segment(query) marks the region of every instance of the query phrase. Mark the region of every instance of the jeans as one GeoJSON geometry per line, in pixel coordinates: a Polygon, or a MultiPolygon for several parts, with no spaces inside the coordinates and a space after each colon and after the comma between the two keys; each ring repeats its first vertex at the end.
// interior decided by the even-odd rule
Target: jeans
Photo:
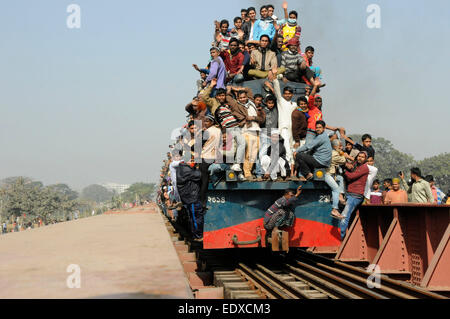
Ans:
{"type": "Polygon", "coordinates": [[[238,85],[242,84],[243,83],[245,79],[244,80],[244,75],[242,74],[238,74],[234,76],[231,80],[232,83],[238,85]]]}
{"type": "Polygon", "coordinates": [[[256,162],[255,173],[257,177],[262,177],[264,174],[261,164],[261,159],[262,159],[264,155],[266,155],[271,142],[270,138],[267,134],[262,131],[260,137],[260,145],[259,156],[259,161],[256,162]]]}
{"type": "Polygon", "coordinates": [[[341,239],[344,240],[349,221],[353,212],[358,206],[362,204],[363,200],[363,198],[358,198],[354,197],[351,195],[347,194],[347,203],[342,213],[340,214],[345,218],[341,219],[341,220],[339,225],[341,233],[341,239]]]}
{"type": "Polygon", "coordinates": [[[339,201],[339,195],[345,193],[343,176],[341,175],[336,175],[336,181],[333,176],[329,174],[325,174],[325,181],[331,189],[332,191],[332,208],[334,209],[338,209],[339,201]]]}

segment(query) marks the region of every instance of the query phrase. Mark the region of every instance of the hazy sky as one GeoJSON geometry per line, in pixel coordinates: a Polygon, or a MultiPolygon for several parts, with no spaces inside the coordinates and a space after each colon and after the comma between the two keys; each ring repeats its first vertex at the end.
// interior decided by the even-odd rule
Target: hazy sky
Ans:
{"type": "MultiPolygon", "coordinates": [[[[0,2],[0,178],[23,175],[48,183],[64,182],[77,189],[91,184],[109,181],[123,183],[156,181],[172,130],[185,122],[184,106],[195,95],[195,81],[199,75],[191,68],[192,62],[202,66],[208,62],[214,20],[226,18],[232,21],[244,6],[260,6],[264,1],[199,1],[49,0],[31,1],[16,0],[0,2]],[[81,29],[68,29],[66,23],[68,6],[73,3],[81,6],[81,29]]],[[[391,140],[396,148],[419,159],[450,151],[448,137],[450,97],[447,92],[450,50],[450,1],[364,0],[315,0],[311,1],[289,1],[289,9],[299,10],[302,29],[302,49],[311,44],[316,50],[315,63],[323,68],[326,87],[323,91],[325,120],[330,124],[346,127],[349,133],[368,133],[391,140]],[[378,4],[381,9],[381,29],[369,29],[365,21],[369,15],[366,10],[369,4],[378,4]]],[[[271,1],[276,7],[275,15],[282,16],[281,1],[271,1]]]]}

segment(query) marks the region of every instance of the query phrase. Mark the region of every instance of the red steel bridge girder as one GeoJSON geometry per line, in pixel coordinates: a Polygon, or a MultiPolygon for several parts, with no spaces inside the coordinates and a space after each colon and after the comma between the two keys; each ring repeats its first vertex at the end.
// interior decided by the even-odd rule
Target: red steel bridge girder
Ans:
{"type": "Polygon", "coordinates": [[[450,291],[450,251],[449,235],[450,205],[433,205],[403,204],[401,205],[364,205],[358,211],[335,258],[345,262],[362,262],[368,264],[377,264],[383,273],[405,279],[415,284],[434,291],[450,291]]]}

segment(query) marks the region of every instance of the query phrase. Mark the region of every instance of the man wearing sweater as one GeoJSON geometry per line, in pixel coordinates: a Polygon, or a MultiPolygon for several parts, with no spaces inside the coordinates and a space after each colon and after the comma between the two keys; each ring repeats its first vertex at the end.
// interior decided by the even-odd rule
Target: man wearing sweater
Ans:
{"type": "Polygon", "coordinates": [[[366,163],[368,156],[366,152],[363,151],[358,154],[355,165],[346,162],[346,168],[347,170],[344,174],[344,176],[347,181],[347,200],[346,205],[341,215],[335,217],[340,219],[340,223],[341,239],[343,240],[345,236],[349,221],[353,212],[354,212],[357,207],[361,205],[364,199],[364,193],[367,180],[369,173],[369,169],[366,163]]]}
{"type": "Polygon", "coordinates": [[[326,125],[324,121],[316,121],[316,132],[317,136],[313,140],[301,147],[296,150],[295,160],[298,166],[303,177],[300,178],[301,181],[306,181],[312,179],[313,175],[312,171],[316,168],[327,168],[331,165],[332,151],[332,147],[328,135],[324,133],[326,125]],[[308,153],[306,152],[312,152],[312,155],[308,153]]]}

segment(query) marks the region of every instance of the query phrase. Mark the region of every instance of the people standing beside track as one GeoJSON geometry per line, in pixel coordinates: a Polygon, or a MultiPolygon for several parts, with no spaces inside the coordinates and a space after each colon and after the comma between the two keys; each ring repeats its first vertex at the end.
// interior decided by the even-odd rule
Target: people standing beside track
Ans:
{"type": "Polygon", "coordinates": [[[370,202],[371,196],[371,189],[373,182],[377,176],[378,170],[374,165],[375,164],[374,159],[373,157],[369,157],[367,161],[367,165],[369,169],[369,175],[367,179],[365,191],[365,202],[368,203],[370,202]]]}
{"type": "Polygon", "coordinates": [[[263,224],[265,229],[273,234],[275,232],[280,228],[285,227],[292,227],[294,223],[295,219],[295,207],[299,205],[298,198],[301,194],[302,185],[300,185],[296,191],[291,189],[286,190],[283,197],[275,201],[275,203],[266,211],[263,224]]]}
{"type": "Polygon", "coordinates": [[[425,178],[425,179],[430,185],[433,196],[435,203],[440,204],[438,205],[442,204],[443,200],[445,196],[445,193],[441,190],[435,186],[435,184],[434,177],[431,175],[427,175],[425,178]]]}
{"type": "Polygon", "coordinates": [[[400,180],[399,178],[395,178],[393,179],[392,180],[392,190],[387,193],[384,200],[384,204],[395,204],[408,203],[408,196],[405,190],[400,189],[400,180]]]}
{"type": "Polygon", "coordinates": [[[404,187],[407,191],[410,202],[415,203],[434,203],[434,198],[431,189],[430,184],[422,177],[420,168],[415,167],[410,169],[412,182],[410,186],[407,185],[404,179],[404,175],[401,173],[401,181],[404,187]]]}
{"type": "Polygon", "coordinates": [[[176,169],[178,191],[182,202],[185,206],[189,214],[189,218],[191,233],[195,241],[202,241],[203,237],[203,233],[204,213],[203,206],[200,200],[201,176],[201,172],[196,167],[195,162],[186,163],[181,163],[176,169]]]}
{"type": "Polygon", "coordinates": [[[368,156],[366,152],[362,151],[358,154],[355,164],[345,163],[346,171],[344,174],[347,184],[346,205],[340,216],[338,215],[332,215],[332,217],[340,218],[340,225],[341,239],[344,239],[349,222],[352,214],[362,203],[364,199],[364,193],[367,180],[369,173],[369,169],[366,163],[368,156]]]}
{"type": "Polygon", "coordinates": [[[378,179],[375,179],[372,184],[370,195],[369,203],[372,204],[380,205],[383,204],[382,195],[382,194],[380,191],[380,183],[378,179]]]}
{"type": "Polygon", "coordinates": [[[384,179],[383,183],[383,187],[384,189],[382,193],[382,200],[384,204],[385,198],[388,192],[392,190],[392,179],[390,178],[386,178],[388,179],[384,179]]]}
{"type": "Polygon", "coordinates": [[[299,180],[304,181],[311,180],[314,176],[312,172],[315,168],[329,168],[332,160],[332,149],[329,137],[325,132],[326,123],[322,121],[316,121],[316,137],[312,141],[308,142],[303,146],[298,148],[295,153],[295,157],[296,163],[299,167],[302,176],[299,180]]]}

